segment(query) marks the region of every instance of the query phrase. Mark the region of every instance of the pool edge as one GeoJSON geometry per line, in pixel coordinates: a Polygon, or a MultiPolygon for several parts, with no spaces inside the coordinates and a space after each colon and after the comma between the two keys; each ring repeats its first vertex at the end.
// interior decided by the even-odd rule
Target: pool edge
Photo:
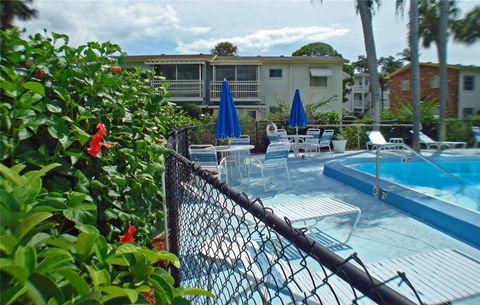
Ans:
{"type": "MultiPolygon", "coordinates": [[[[380,180],[380,196],[383,201],[406,213],[410,216],[446,233],[471,245],[480,250],[480,225],[478,222],[478,213],[446,203],[440,200],[387,181],[380,180]]],[[[359,158],[351,160],[346,159],[340,160],[333,160],[325,163],[323,174],[353,187],[367,194],[373,195],[374,177],[365,173],[353,169],[344,165],[355,163],[363,159],[368,160],[372,160],[365,158],[359,158]]]]}

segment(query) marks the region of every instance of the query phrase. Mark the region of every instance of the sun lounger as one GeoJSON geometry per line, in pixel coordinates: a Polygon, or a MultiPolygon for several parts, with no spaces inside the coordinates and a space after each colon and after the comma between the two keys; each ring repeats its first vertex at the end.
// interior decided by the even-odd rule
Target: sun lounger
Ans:
{"type": "MultiPolygon", "coordinates": [[[[419,138],[420,144],[424,144],[427,149],[436,149],[440,150],[443,148],[448,149],[452,149],[457,147],[462,148],[466,148],[467,143],[466,142],[456,141],[435,141],[422,132],[420,130],[419,134],[419,138]]],[[[413,134],[413,131],[409,131],[412,132],[413,134]]]]}
{"type": "MultiPolygon", "coordinates": [[[[249,281],[250,285],[244,285],[245,290],[254,289],[258,292],[263,293],[261,288],[279,290],[293,303],[322,304],[352,304],[354,297],[351,285],[335,275],[328,278],[326,284],[324,280],[326,275],[324,272],[311,274],[299,265],[293,264],[282,257],[277,258],[253,241],[238,237],[228,240],[224,237],[216,236],[211,240],[206,241],[200,249],[201,255],[214,262],[225,263],[236,272],[249,281]]],[[[414,291],[399,278],[392,279],[400,272],[404,272],[407,278],[412,284],[424,304],[443,304],[471,297],[480,294],[480,282],[477,277],[480,272],[480,262],[455,250],[439,250],[431,252],[386,260],[376,263],[365,265],[371,276],[389,286],[415,303],[419,303],[414,291]]],[[[362,297],[354,304],[375,304],[369,298],[362,297]]],[[[357,295],[362,296],[360,292],[356,291],[357,295]]]]}

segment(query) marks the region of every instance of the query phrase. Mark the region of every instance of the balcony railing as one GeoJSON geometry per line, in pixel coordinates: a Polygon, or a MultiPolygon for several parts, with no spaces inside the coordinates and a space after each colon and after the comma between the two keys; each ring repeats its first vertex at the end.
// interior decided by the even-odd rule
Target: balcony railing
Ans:
{"type": "Polygon", "coordinates": [[[199,99],[203,99],[204,95],[204,86],[202,80],[152,80],[150,84],[154,87],[159,87],[163,83],[169,83],[168,91],[172,93],[171,97],[176,98],[186,98],[199,99]]]}
{"type": "MultiPolygon", "coordinates": [[[[261,100],[261,83],[258,81],[229,81],[229,86],[232,94],[235,99],[256,99],[261,100]]],[[[210,99],[219,99],[221,94],[222,81],[210,81],[210,99]]]]}

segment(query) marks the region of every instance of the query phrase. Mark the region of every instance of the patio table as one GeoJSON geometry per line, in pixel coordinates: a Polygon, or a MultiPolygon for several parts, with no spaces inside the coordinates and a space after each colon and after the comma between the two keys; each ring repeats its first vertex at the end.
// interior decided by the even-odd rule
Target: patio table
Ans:
{"type": "Polygon", "coordinates": [[[294,134],[296,135],[287,135],[288,138],[294,140],[294,147],[293,145],[294,151],[294,157],[298,157],[299,153],[299,139],[302,139],[303,141],[307,138],[313,138],[313,135],[300,135],[294,134]]]}
{"type": "MultiPolygon", "coordinates": [[[[240,175],[240,177],[242,177],[242,173],[240,168],[240,164],[239,160],[235,157],[236,153],[248,151],[253,149],[256,147],[253,145],[250,144],[246,145],[225,145],[215,146],[215,150],[221,154],[222,158],[227,155],[228,159],[228,155],[232,155],[234,163],[237,168],[240,175]]],[[[227,164],[226,162],[227,170],[228,172],[228,161],[227,164]]]]}

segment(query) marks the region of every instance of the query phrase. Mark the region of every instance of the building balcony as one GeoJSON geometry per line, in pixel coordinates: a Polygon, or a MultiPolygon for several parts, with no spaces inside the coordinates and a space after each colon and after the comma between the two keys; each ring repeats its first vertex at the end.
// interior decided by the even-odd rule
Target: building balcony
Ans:
{"type": "Polygon", "coordinates": [[[204,85],[203,80],[155,80],[155,79],[150,82],[153,87],[158,87],[165,83],[169,83],[168,90],[171,94],[170,100],[175,101],[181,100],[182,101],[202,101],[204,97],[204,85]]]}
{"type": "MultiPolygon", "coordinates": [[[[237,101],[261,101],[261,90],[262,92],[261,82],[257,81],[230,81],[228,82],[233,98],[237,101]]],[[[210,100],[215,101],[219,101],[220,99],[222,85],[222,81],[210,81],[210,100]]]]}

